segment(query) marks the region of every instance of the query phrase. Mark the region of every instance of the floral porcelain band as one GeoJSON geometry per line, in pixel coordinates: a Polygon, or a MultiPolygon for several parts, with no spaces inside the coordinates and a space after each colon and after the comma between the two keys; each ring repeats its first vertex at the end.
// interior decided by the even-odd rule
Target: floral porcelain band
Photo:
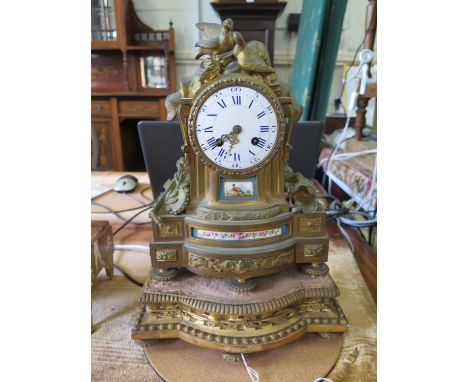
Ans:
{"type": "Polygon", "coordinates": [[[192,236],[196,238],[218,240],[250,240],[270,238],[274,237],[281,236],[287,231],[287,226],[277,228],[264,230],[245,232],[225,232],[205,230],[203,229],[192,228],[192,236]]]}

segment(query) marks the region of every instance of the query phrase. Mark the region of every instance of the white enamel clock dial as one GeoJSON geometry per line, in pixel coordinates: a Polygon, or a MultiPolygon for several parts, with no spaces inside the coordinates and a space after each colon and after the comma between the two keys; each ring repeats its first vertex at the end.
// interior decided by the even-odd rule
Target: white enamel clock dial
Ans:
{"type": "Polygon", "coordinates": [[[197,140],[201,150],[211,161],[223,168],[231,170],[245,170],[258,165],[267,158],[272,151],[278,139],[278,120],[272,104],[263,94],[247,86],[233,86],[223,88],[209,96],[201,106],[195,121],[195,128],[197,140]]]}

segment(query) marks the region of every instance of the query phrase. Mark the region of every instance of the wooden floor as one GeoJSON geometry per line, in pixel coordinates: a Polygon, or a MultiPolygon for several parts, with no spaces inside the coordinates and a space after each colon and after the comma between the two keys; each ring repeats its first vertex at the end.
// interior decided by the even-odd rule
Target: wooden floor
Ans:
{"type": "MultiPolygon", "coordinates": [[[[344,228],[350,237],[355,250],[354,255],[359,268],[375,302],[377,303],[377,256],[375,251],[362,236],[356,228],[344,227],[344,228]]],[[[327,222],[327,232],[331,239],[338,240],[346,242],[335,221],[332,220],[327,222]]]]}

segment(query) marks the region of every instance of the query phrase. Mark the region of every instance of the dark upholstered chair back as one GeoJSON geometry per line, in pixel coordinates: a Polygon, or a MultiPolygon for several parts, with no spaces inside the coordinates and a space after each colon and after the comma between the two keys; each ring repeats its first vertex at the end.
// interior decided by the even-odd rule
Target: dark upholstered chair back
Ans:
{"type": "MultiPolygon", "coordinates": [[[[149,175],[152,190],[155,197],[163,190],[163,184],[167,179],[172,177],[176,170],[176,161],[183,155],[181,149],[183,142],[178,122],[142,121],[138,123],[138,130],[146,168],[149,175]]],[[[291,138],[291,142],[293,149],[290,154],[289,160],[289,164],[295,171],[299,171],[306,177],[311,178],[314,176],[319,154],[320,141],[323,129],[322,123],[318,122],[300,122],[294,127],[291,138]]]]}

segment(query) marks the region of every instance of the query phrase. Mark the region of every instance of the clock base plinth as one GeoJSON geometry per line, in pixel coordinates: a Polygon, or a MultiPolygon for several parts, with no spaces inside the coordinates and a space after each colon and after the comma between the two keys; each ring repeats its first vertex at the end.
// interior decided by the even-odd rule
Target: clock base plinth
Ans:
{"type": "Polygon", "coordinates": [[[255,289],[242,293],[230,290],[223,280],[197,275],[187,272],[169,282],[159,282],[151,278],[146,281],[140,301],[141,309],[132,332],[132,338],[141,341],[178,338],[195,345],[228,353],[257,352],[277,348],[297,340],[308,332],[344,332],[347,328],[348,322],[341,308],[335,298],[339,293],[330,275],[312,277],[292,268],[272,276],[259,278],[255,289]]]}

